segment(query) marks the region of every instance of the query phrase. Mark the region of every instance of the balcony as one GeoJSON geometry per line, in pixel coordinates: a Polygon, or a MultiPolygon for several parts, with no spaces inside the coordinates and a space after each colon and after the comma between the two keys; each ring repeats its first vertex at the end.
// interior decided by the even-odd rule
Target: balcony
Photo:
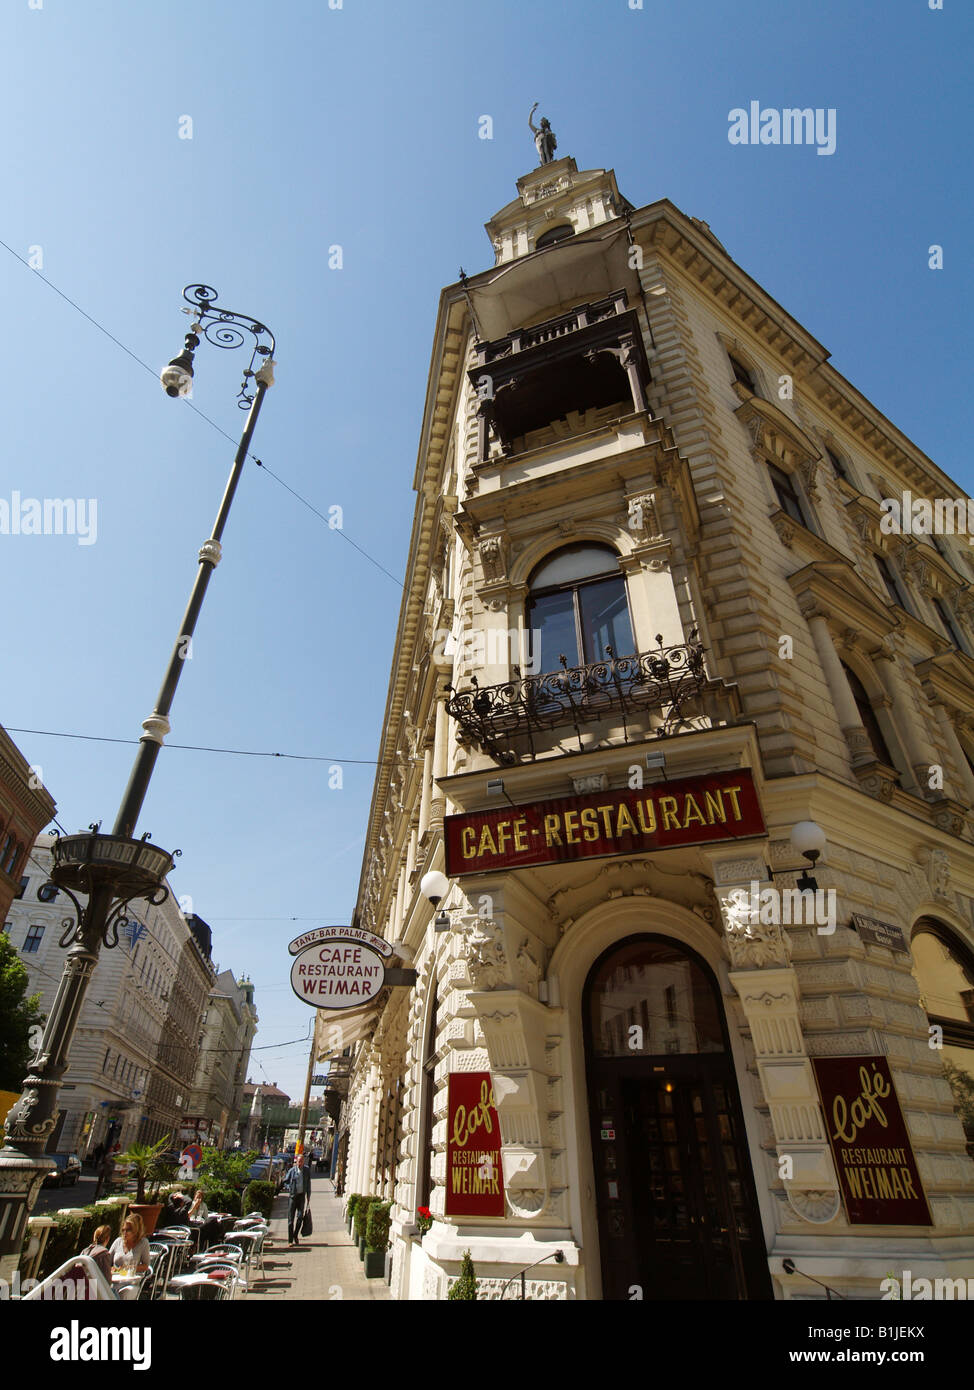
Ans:
{"type": "Polygon", "coordinates": [[[619,658],[609,650],[609,660],[570,668],[562,655],[562,671],[523,678],[516,666],[514,680],[491,686],[481,686],[474,675],[469,689],[453,691],[445,709],[460,727],[459,740],[477,745],[494,760],[506,765],[533,759],[551,748],[551,732],[572,726],[580,752],[599,741],[642,741],[650,731],[661,737],[714,723],[713,715],[703,705],[714,706],[711,697],[724,690],[723,683],[709,679],[704,668],[704,649],[692,632],[688,643],[664,647],[660,635],[656,651],[619,658]]]}
{"type": "Polygon", "coordinates": [[[594,411],[618,415],[646,411],[645,385],[650,376],[636,314],[627,307],[627,295],[621,290],[603,300],[584,305],[532,327],[517,329],[499,340],[477,343],[477,366],[468,370],[469,379],[479,398],[479,459],[486,462],[494,442],[504,457],[523,451],[540,432],[553,429],[557,435],[571,430],[571,421],[594,411]]]}

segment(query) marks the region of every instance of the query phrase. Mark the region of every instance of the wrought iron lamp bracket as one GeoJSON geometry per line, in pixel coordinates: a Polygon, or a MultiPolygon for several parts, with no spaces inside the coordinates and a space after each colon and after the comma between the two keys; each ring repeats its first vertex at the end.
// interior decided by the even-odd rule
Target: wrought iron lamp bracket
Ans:
{"type": "Polygon", "coordinates": [[[194,315],[194,326],[199,328],[210,343],[222,349],[235,349],[246,343],[248,334],[254,340],[250,362],[243,374],[243,380],[238,396],[238,407],[249,410],[255,394],[253,383],[260,369],[272,359],[275,347],[274,335],[265,325],[251,317],[217,305],[217,291],[204,283],[185,287],[183,297],[191,307],[182,312],[194,315]]]}

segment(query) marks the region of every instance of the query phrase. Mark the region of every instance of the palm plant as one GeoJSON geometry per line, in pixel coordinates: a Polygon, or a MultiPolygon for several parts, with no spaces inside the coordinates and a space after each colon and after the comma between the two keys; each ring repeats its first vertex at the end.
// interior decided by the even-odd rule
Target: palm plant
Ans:
{"type": "Polygon", "coordinates": [[[153,1183],[157,1194],[159,1184],[173,1176],[174,1165],[162,1160],[162,1155],[169,1145],[171,1137],[167,1135],[151,1145],[138,1143],[132,1144],[126,1152],[118,1155],[116,1163],[129,1165],[130,1174],[135,1176],[137,1188],[136,1200],[138,1204],[144,1204],[146,1200],[146,1183],[153,1183]]]}

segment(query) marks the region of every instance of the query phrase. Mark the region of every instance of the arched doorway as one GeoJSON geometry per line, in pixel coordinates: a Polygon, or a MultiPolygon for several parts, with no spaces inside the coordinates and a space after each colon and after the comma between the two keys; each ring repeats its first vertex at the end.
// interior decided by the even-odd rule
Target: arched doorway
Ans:
{"type": "Polygon", "coordinates": [[[748,1299],[772,1297],[771,1287],[738,1092],[719,993],[711,971],[695,953],[671,938],[643,934],[614,944],[591,967],[583,995],[587,1075],[604,1298],[610,1300],[748,1299]]]}

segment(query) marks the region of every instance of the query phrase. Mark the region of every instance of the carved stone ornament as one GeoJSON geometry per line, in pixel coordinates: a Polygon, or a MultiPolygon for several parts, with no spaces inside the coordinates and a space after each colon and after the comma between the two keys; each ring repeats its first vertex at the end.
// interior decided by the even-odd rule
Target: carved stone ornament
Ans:
{"type": "Polygon", "coordinates": [[[787,547],[791,547],[798,528],[788,515],[780,510],[771,515],[771,521],[780,541],[787,547]]]}
{"type": "Polygon", "coordinates": [[[506,549],[504,537],[497,535],[483,537],[480,541],[479,551],[485,579],[489,581],[502,580],[506,575],[506,549]]]}
{"type": "Polygon", "coordinates": [[[795,1190],[786,1185],[786,1197],[791,1208],[801,1219],[812,1224],[821,1225],[830,1223],[838,1215],[840,1208],[840,1195],[837,1190],[823,1189],[795,1190]]]}
{"type": "Polygon", "coordinates": [[[504,946],[502,929],[494,921],[476,916],[469,921],[461,924],[461,930],[468,937],[464,954],[468,973],[474,988],[479,991],[490,991],[509,983],[510,975],[504,946]]]}
{"type": "Polygon", "coordinates": [[[541,969],[539,962],[531,951],[529,941],[526,936],[520,946],[515,957],[515,976],[519,987],[533,998],[537,998],[541,969]]]}
{"type": "Polygon", "coordinates": [[[543,1212],[547,1203],[547,1191],[543,1189],[531,1188],[518,1189],[510,1187],[505,1184],[505,1192],[508,1206],[514,1215],[523,1219],[535,1218],[543,1212]]]}
{"type": "Polygon", "coordinates": [[[5,1127],[6,1142],[10,1145],[27,1142],[35,1145],[46,1138],[53,1130],[57,1122],[57,1115],[52,1115],[37,1124],[30,1123],[32,1114],[40,1105],[40,1093],[36,1086],[44,1083],[37,1077],[30,1076],[26,1079],[29,1084],[7,1115],[5,1127]]]}
{"type": "Polygon", "coordinates": [[[630,531],[640,533],[645,537],[661,535],[661,529],[655,495],[651,493],[642,493],[627,498],[628,508],[627,524],[630,531]]]}
{"type": "Polygon", "coordinates": [[[925,867],[932,895],[940,901],[949,901],[952,896],[950,885],[950,859],[947,851],[941,848],[933,848],[925,847],[918,852],[918,861],[925,867]]]}
{"type": "Polygon", "coordinates": [[[732,967],[736,969],[759,968],[770,965],[789,965],[792,944],[779,924],[753,921],[748,890],[741,888],[719,899],[725,923],[725,940],[732,967]]]}

